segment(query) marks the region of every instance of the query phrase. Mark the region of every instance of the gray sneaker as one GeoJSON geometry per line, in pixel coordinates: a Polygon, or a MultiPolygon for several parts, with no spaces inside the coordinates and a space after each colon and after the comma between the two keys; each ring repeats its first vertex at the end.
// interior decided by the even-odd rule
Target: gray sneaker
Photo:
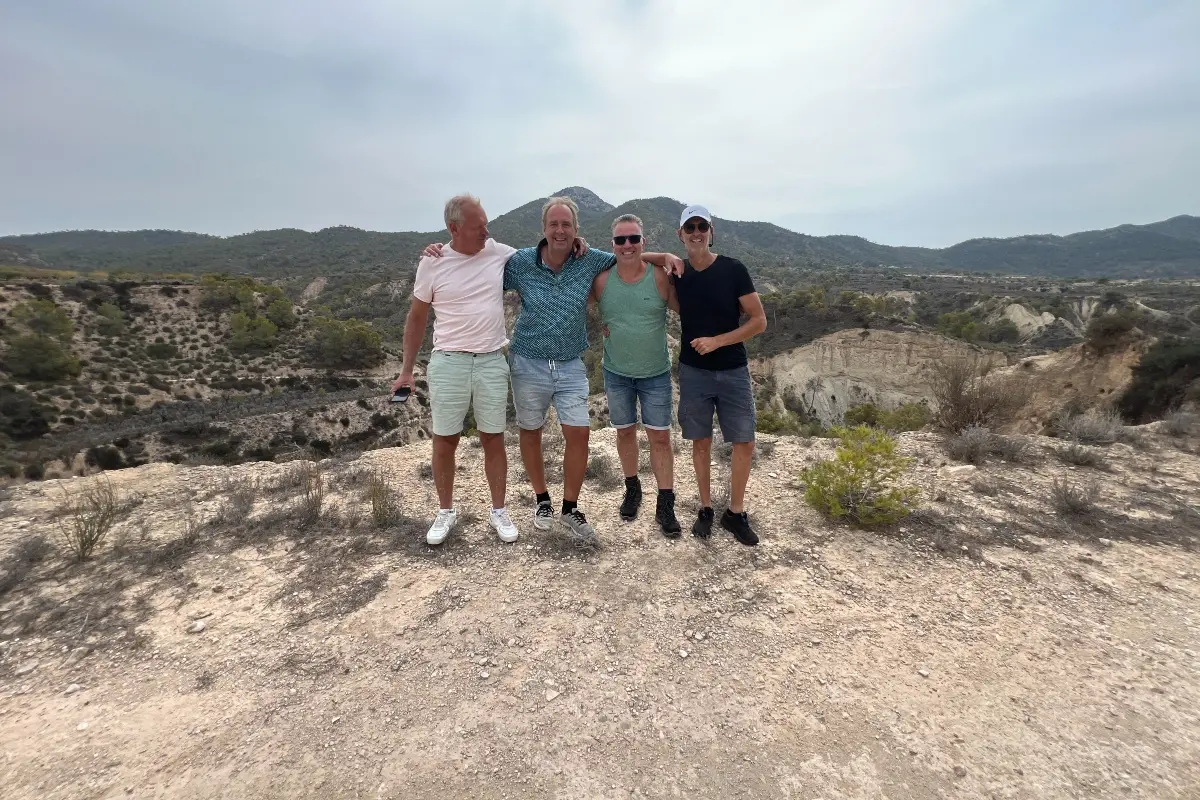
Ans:
{"type": "Polygon", "coordinates": [[[561,520],[570,529],[573,539],[580,545],[591,545],[597,542],[596,530],[587,521],[584,513],[577,508],[561,516],[561,520]]]}

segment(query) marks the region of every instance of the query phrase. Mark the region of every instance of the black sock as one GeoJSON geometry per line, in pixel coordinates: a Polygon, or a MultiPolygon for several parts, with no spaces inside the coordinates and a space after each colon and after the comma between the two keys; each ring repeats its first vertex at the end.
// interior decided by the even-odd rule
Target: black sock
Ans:
{"type": "Polygon", "coordinates": [[[659,489],[658,492],[659,496],[665,497],[674,498],[674,493],[673,489],[659,489]]]}
{"type": "Polygon", "coordinates": [[[625,478],[625,485],[627,489],[636,488],[634,487],[640,488],[640,480],[639,476],[635,475],[635,476],[625,478]]]}
{"type": "Polygon", "coordinates": [[[541,502],[551,503],[551,498],[550,493],[547,491],[536,495],[536,502],[540,504],[541,502]]]}
{"type": "Polygon", "coordinates": [[[570,501],[564,500],[562,504],[562,515],[566,515],[577,508],[577,501],[570,501]]]}

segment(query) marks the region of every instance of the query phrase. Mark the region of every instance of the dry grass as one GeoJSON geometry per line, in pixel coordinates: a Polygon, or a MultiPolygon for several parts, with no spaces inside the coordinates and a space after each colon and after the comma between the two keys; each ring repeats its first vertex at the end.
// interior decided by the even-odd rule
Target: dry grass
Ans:
{"type": "Polygon", "coordinates": [[[1178,437],[1189,436],[1196,427],[1196,415],[1190,412],[1175,409],[1164,416],[1158,430],[1169,436],[1178,437]]]}
{"type": "Polygon", "coordinates": [[[1104,468],[1107,462],[1103,454],[1099,449],[1076,443],[1072,443],[1059,448],[1055,451],[1058,458],[1065,463],[1077,466],[1084,466],[1096,468],[1104,468]]]}
{"type": "Polygon", "coordinates": [[[605,453],[595,453],[590,458],[587,464],[585,478],[594,481],[601,490],[608,491],[620,487],[623,483],[624,477],[620,469],[613,463],[613,459],[605,453]]]}
{"type": "Polygon", "coordinates": [[[1065,413],[1057,421],[1055,426],[1061,438],[1084,444],[1111,444],[1121,439],[1124,433],[1124,422],[1116,411],[1091,410],[1081,414],[1065,413]]]}
{"type": "Polygon", "coordinates": [[[42,560],[49,554],[51,547],[49,543],[43,536],[33,535],[22,539],[16,544],[0,566],[0,596],[20,584],[36,564],[42,560]]]}
{"type": "Polygon", "coordinates": [[[401,517],[400,499],[397,492],[392,488],[385,472],[377,468],[368,475],[363,493],[364,499],[370,504],[372,522],[376,528],[384,529],[393,525],[400,521],[401,517]]]}
{"type": "Polygon", "coordinates": [[[1051,498],[1053,506],[1057,512],[1064,515],[1081,516],[1092,513],[1096,508],[1096,502],[1100,493],[1099,484],[1094,480],[1090,480],[1083,483],[1074,483],[1061,478],[1055,480],[1051,486],[1051,498]]]}
{"type": "Polygon", "coordinates": [[[325,505],[325,483],[323,474],[318,467],[310,462],[303,462],[302,473],[303,482],[301,491],[295,503],[296,522],[301,527],[307,527],[315,524],[321,520],[326,510],[325,505]]]}

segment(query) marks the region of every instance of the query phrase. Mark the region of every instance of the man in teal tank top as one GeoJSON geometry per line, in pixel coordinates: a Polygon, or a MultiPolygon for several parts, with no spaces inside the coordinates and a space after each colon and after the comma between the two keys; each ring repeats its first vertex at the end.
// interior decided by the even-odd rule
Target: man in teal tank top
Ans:
{"type": "Polygon", "coordinates": [[[636,433],[639,416],[650,443],[652,467],[658,487],[656,520],[666,537],[678,537],[681,529],[674,512],[673,455],[670,440],[673,407],[670,358],[666,334],[666,308],[679,309],[669,276],[643,261],[644,243],[642,221],[628,213],[615,219],[612,230],[616,266],[594,278],[591,299],[598,303],[604,328],[603,372],[611,422],[617,431],[617,446],[627,488],[619,511],[623,520],[635,519],[643,497],[638,472],[639,451],[636,433]]]}

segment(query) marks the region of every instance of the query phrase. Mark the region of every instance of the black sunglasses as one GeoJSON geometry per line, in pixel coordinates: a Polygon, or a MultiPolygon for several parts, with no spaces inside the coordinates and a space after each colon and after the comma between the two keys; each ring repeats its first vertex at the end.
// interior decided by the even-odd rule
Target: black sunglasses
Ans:
{"type": "Polygon", "coordinates": [[[689,222],[684,224],[683,229],[686,233],[690,234],[698,230],[700,233],[707,233],[710,229],[709,223],[705,221],[700,221],[695,223],[689,222]]]}
{"type": "Polygon", "coordinates": [[[640,233],[635,235],[629,235],[613,236],[612,239],[614,244],[619,246],[627,243],[635,245],[641,243],[643,239],[643,237],[640,233]]]}

